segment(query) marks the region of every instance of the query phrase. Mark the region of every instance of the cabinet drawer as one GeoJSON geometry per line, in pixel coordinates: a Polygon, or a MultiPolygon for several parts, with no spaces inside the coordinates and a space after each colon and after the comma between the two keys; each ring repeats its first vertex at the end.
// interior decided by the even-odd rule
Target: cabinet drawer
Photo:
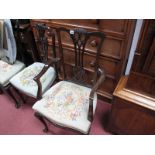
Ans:
{"type": "Polygon", "coordinates": [[[117,32],[120,33],[124,33],[127,25],[127,20],[125,19],[103,19],[105,20],[101,20],[100,19],[99,24],[100,29],[102,29],[106,31],[106,30],[111,31],[117,32]]]}
{"type": "MultiPolygon", "coordinates": [[[[117,59],[120,59],[121,55],[122,47],[122,40],[115,39],[111,38],[107,38],[107,36],[104,40],[104,41],[101,48],[101,54],[104,56],[106,56],[117,59]]],[[[100,41],[101,40],[95,37],[90,37],[90,38],[87,43],[86,46],[86,50],[94,52],[96,52],[97,48],[97,44],[98,45],[100,41]]],[[[73,48],[73,43],[68,33],[64,32],[62,32],[61,35],[62,39],[63,47],[68,46],[73,48]]]]}
{"type": "MultiPolygon", "coordinates": [[[[111,61],[103,57],[100,57],[99,62],[99,66],[104,69],[107,75],[108,76],[109,76],[114,79],[116,78],[117,70],[117,62],[115,61],[111,61]]],[[[64,60],[65,62],[70,64],[74,64],[75,53],[74,53],[73,49],[65,49],[64,47],[63,51],[64,55],[64,60]]],[[[96,57],[92,54],[86,53],[85,51],[84,58],[84,67],[89,70],[92,70],[93,72],[93,67],[90,66],[90,64],[95,58],[96,57]]],[[[51,53],[51,48],[49,51],[49,56],[51,56],[52,52],[51,53]]],[[[58,49],[56,50],[58,55],[59,52],[58,49]]]]}
{"type": "Polygon", "coordinates": [[[93,27],[97,28],[98,26],[98,24],[100,20],[96,19],[62,19],[64,20],[60,19],[53,19],[49,20],[49,21],[55,24],[57,24],[67,26],[72,26],[70,25],[78,27],[95,28],[93,27]]]}

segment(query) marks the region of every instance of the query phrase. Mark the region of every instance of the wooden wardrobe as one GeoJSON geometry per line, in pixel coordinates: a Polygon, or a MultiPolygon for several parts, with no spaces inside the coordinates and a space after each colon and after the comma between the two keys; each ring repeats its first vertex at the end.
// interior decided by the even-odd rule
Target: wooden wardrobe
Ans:
{"type": "MultiPolygon", "coordinates": [[[[48,20],[34,19],[30,21],[32,26],[35,24],[40,23],[44,23],[49,26],[56,27],[65,27],[70,29],[79,28],[83,28],[88,30],[89,31],[101,31],[105,33],[106,37],[103,44],[102,49],[102,51],[100,57],[100,65],[105,71],[107,76],[105,81],[103,85],[99,88],[98,93],[99,97],[105,100],[110,102],[112,100],[113,96],[113,92],[121,76],[124,72],[126,67],[126,65],[128,58],[129,53],[135,26],[136,20],[120,19],[114,19],[116,20],[110,19],[111,20],[105,19],[71,19],[50,19],[48,20]]],[[[64,33],[63,35],[62,33],[63,41],[63,45],[65,61],[66,66],[68,66],[68,71],[70,71],[69,66],[72,66],[73,50],[73,46],[70,39],[68,35],[64,33]]],[[[94,56],[94,50],[98,41],[93,38],[92,38],[87,46],[87,50],[85,56],[85,68],[88,72],[89,74],[90,70],[90,63],[94,56]]],[[[34,36],[36,35],[34,30],[34,36]]],[[[50,56],[51,52],[50,54],[49,52],[49,58],[50,56]]],[[[91,72],[90,75],[91,77],[91,72]]]]}

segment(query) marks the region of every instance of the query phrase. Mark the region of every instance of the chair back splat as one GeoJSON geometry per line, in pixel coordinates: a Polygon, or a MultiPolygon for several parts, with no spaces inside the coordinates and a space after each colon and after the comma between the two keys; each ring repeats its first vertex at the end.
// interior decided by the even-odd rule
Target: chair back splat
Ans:
{"type": "Polygon", "coordinates": [[[57,31],[58,35],[59,49],[63,65],[64,76],[64,80],[69,80],[79,84],[91,87],[96,83],[99,72],[98,73],[99,67],[99,60],[101,48],[102,44],[104,40],[104,34],[100,32],[88,32],[84,29],[77,29],[71,30],[64,28],[59,28],[57,31]],[[74,46],[75,53],[74,60],[74,64],[72,68],[72,77],[71,77],[68,79],[64,62],[64,55],[62,45],[61,33],[68,33],[68,34],[70,37],[74,46]],[[87,73],[85,69],[84,63],[85,63],[84,57],[85,53],[88,53],[87,47],[92,38],[93,38],[97,39],[97,43],[95,39],[94,42],[95,45],[91,45],[95,47],[96,51],[94,59],[90,62],[90,66],[93,67],[93,73],[94,71],[93,79],[89,80],[92,82],[88,84],[88,79],[87,79],[89,75],[87,73]]]}
{"type": "Polygon", "coordinates": [[[55,35],[53,31],[54,30],[44,24],[37,24],[33,26],[35,28],[37,39],[36,37],[36,41],[39,53],[40,60],[44,63],[47,63],[48,62],[49,54],[48,56],[49,49],[49,45],[48,38],[51,37],[52,41],[53,44],[52,49],[53,52],[51,53],[54,58],[56,58],[55,43],[55,35]]]}

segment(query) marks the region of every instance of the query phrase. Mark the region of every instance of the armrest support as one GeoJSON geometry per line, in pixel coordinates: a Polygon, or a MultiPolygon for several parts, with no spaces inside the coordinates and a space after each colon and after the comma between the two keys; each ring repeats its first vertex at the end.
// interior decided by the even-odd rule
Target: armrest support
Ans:
{"type": "Polygon", "coordinates": [[[54,64],[58,63],[60,60],[60,58],[52,58],[50,62],[47,64],[45,64],[43,68],[38,75],[33,78],[33,79],[37,84],[38,86],[37,99],[41,99],[42,95],[42,85],[40,81],[40,79],[50,67],[54,64]]]}
{"type": "Polygon", "coordinates": [[[99,68],[98,71],[100,74],[100,76],[98,80],[94,86],[93,87],[90,93],[89,98],[89,107],[88,116],[88,120],[92,122],[93,120],[93,103],[94,95],[100,84],[104,81],[106,76],[104,71],[99,68]]]}

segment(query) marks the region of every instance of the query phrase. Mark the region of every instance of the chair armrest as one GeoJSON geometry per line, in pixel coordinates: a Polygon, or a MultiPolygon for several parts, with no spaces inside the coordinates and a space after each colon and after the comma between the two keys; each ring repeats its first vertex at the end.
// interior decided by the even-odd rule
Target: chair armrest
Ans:
{"type": "Polygon", "coordinates": [[[39,74],[34,77],[33,80],[36,81],[36,82],[38,86],[37,99],[41,99],[42,95],[42,85],[40,81],[40,79],[51,66],[52,65],[58,63],[60,60],[60,58],[52,58],[50,62],[49,63],[44,65],[43,69],[39,72],[39,74]]]}
{"type": "Polygon", "coordinates": [[[89,107],[88,116],[88,120],[92,122],[93,120],[93,105],[94,95],[96,91],[100,85],[105,79],[106,76],[104,71],[99,68],[98,71],[99,74],[100,72],[100,76],[98,80],[91,90],[89,97],[89,107]]]}

